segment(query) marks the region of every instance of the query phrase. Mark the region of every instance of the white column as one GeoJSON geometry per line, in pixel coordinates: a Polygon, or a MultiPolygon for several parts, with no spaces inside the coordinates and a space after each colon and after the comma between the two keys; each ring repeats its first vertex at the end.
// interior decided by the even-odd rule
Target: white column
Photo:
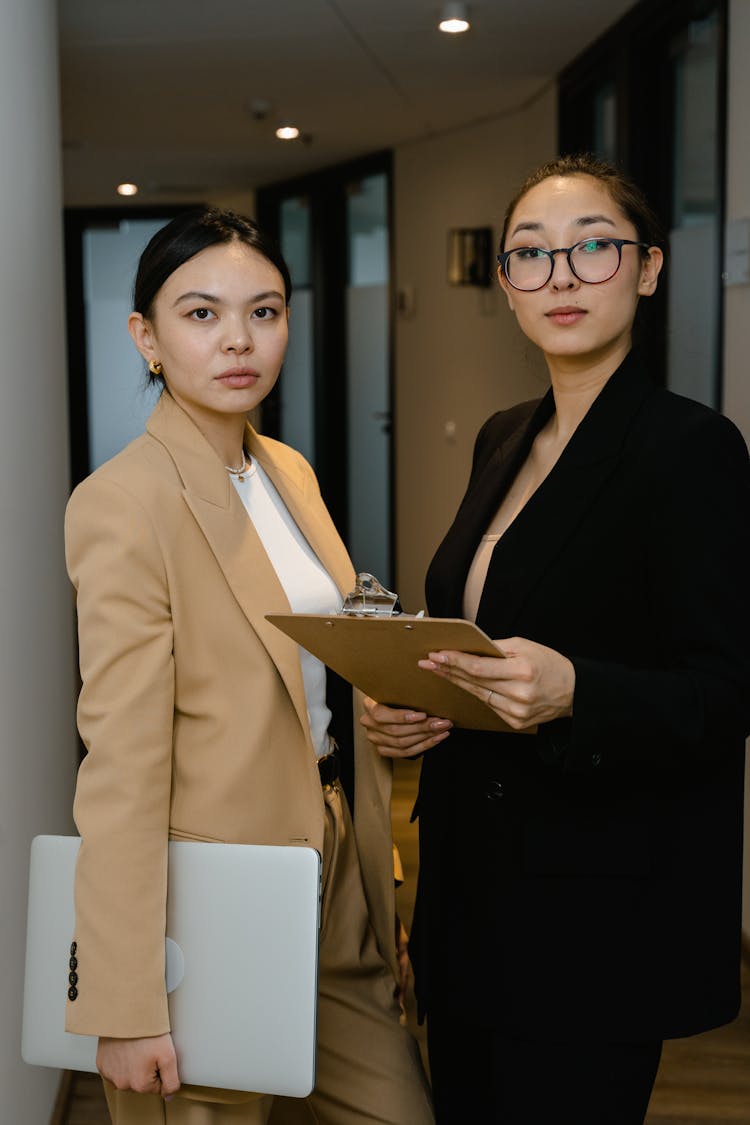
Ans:
{"type": "Polygon", "coordinates": [[[11,1125],[47,1125],[60,1078],[58,1072],[26,1066],[19,1057],[25,936],[26,889],[29,843],[35,833],[71,831],[70,806],[76,762],[74,649],[71,596],[64,569],[61,522],[68,489],[68,435],[64,339],[57,31],[54,0],[0,0],[0,383],[0,944],[4,966],[0,978],[0,1121],[11,1125]]]}

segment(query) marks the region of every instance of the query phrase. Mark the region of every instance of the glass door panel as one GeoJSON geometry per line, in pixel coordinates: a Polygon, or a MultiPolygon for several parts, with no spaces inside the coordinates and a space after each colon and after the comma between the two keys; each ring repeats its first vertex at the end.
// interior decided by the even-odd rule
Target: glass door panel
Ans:
{"type": "Polygon", "coordinates": [[[281,249],[290,270],[293,286],[289,325],[289,344],[279,383],[280,425],[280,439],[298,450],[314,467],[316,458],[315,437],[314,349],[313,294],[311,256],[311,218],[309,202],[305,195],[284,199],[280,204],[279,227],[281,249]]]}
{"type": "Polygon", "coordinates": [[[348,502],[349,549],[356,569],[372,572],[387,586],[392,582],[391,566],[390,518],[391,408],[389,349],[389,246],[388,179],[384,172],[349,182],[347,193],[348,284],[346,291],[347,384],[348,502]]]}
{"type": "Polygon", "coordinates": [[[144,373],[144,363],[132,343],[127,328],[128,317],[132,309],[132,286],[140,254],[150,239],[169,219],[165,217],[152,219],[129,219],[103,226],[92,226],[84,230],[82,240],[83,268],[83,287],[86,333],[86,383],[88,426],[88,470],[92,471],[142,433],[147,419],[158,397],[159,387],[148,386],[144,373]]]}

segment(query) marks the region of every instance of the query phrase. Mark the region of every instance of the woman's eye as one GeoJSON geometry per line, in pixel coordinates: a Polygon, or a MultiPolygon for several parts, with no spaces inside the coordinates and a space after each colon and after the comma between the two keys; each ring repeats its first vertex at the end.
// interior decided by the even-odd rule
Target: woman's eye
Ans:
{"type": "Polygon", "coordinates": [[[210,319],[215,315],[209,308],[201,307],[191,311],[190,316],[193,319],[203,321],[210,319]]]}
{"type": "Polygon", "coordinates": [[[528,247],[526,248],[522,248],[514,252],[517,257],[521,260],[535,260],[545,256],[545,251],[538,248],[528,247]]]}
{"type": "Polygon", "coordinates": [[[578,244],[576,249],[583,254],[592,254],[601,251],[608,250],[612,244],[610,240],[605,238],[599,238],[586,240],[578,244]]]}
{"type": "Polygon", "coordinates": [[[257,308],[253,313],[253,316],[258,319],[272,319],[276,314],[276,310],[270,307],[265,306],[257,308]]]}

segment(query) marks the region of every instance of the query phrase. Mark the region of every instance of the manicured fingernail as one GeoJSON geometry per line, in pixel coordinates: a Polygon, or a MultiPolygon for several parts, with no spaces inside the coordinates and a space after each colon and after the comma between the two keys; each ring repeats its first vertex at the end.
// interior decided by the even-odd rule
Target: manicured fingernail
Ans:
{"type": "Polygon", "coordinates": [[[418,712],[405,712],[405,720],[411,722],[416,721],[420,721],[426,718],[426,713],[418,712]]]}
{"type": "Polygon", "coordinates": [[[447,664],[447,659],[443,654],[439,653],[433,653],[429,653],[429,658],[433,661],[438,664],[447,664]]]}
{"type": "Polygon", "coordinates": [[[432,671],[437,670],[437,665],[431,660],[426,659],[418,660],[418,666],[423,669],[432,671]]]}
{"type": "Polygon", "coordinates": [[[429,725],[430,725],[431,729],[438,731],[439,730],[444,730],[452,726],[451,720],[438,719],[436,720],[432,720],[429,725]]]}

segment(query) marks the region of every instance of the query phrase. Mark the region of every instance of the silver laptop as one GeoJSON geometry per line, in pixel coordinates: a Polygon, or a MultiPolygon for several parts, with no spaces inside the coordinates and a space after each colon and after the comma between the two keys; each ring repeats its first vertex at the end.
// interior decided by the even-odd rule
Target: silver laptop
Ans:
{"type": "MultiPolygon", "coordinates": [[[[181,841],[170,843],[167,924],[167,986],[170,1017],[181,1080],[186,1083],[303,1097],[314,1087],[319,919],[321,866],[318,852],[308,847],[219,844],[181,841]]],[[[74,1035],[64,1031],[70,946],[74,930],[73,880],[79,837],[37,836],[32,843],[31,856],[22,1043],[22,1055],[26,1063],[95,1072],[96,1037],[74,1035]]]]}

